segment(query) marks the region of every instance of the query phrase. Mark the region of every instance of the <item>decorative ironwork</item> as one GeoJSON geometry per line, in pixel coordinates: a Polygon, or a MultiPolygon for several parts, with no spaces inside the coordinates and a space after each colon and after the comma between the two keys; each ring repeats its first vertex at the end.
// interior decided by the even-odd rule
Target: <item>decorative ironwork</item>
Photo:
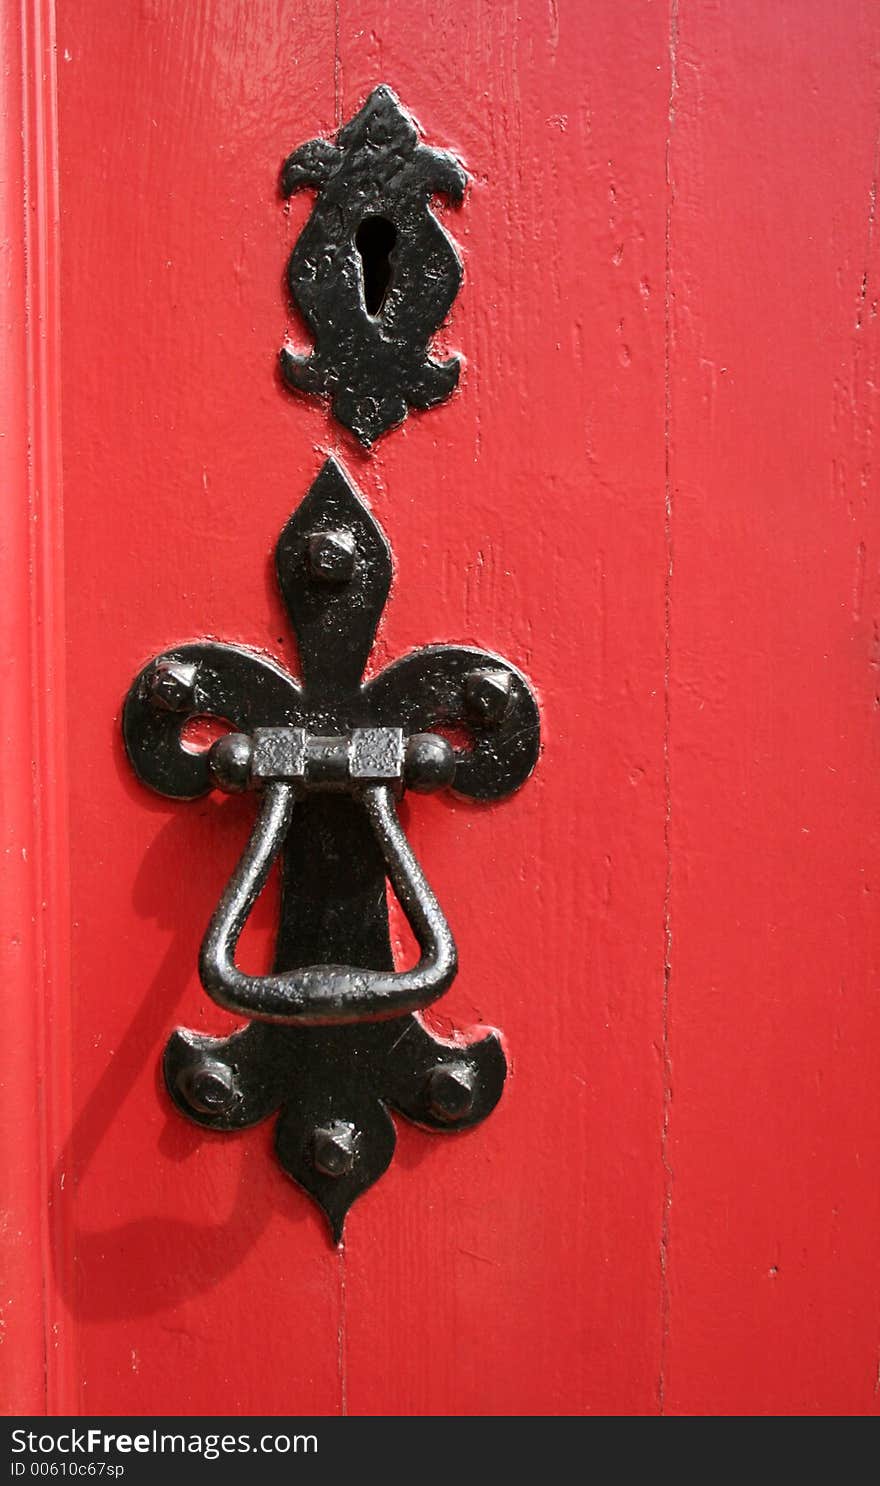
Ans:
{"type": "Polygon", "coordinates": [[[427,409],[445,400],[457,385],[460,368],[458,357],[436,362],[428,353],[428,343],[447,315],[461,283],[462,267],[455,246],[429,207],[432,194],[461,201],[467,177],[453,155],[420,145],[416,125],[389,87],[379,86],[371,94],[362,108],[339,132],[336,144],[318,138],[300,146],[285,162],[280,183],[285,197],[304,186],[318,187],[316,204],[293,250],[288,269],[289,290],[315,339],[315,349],[305,357],[286,347],[280,353],[281,372],[290,388],[331,398],[334,416],[366,446],[406,417],[408,407],[427,409]]]}
{"type": "Polygon", "coordinates": [[[405,789],[422,792],[450,785],[458,794],[489,802],[521,786],[535,765],[539,744],[538,708],[525,676],[503,659],[473,647],[437,645],[413,651],[364,684],[363,671],[391,583],[391,553],[382,532],[337,463],[330,459],[283,530],[276,551],[277,579],[298,640],[302,674],[299,683],[271,659],[242,647],[207,640],[178,646],[150,661],[131,685],[122,724],[128,756],[141,781],[170,798],[193,799],[212,789],[260,791],[262,803],[250,840],[206,932],[199,961],[203,986],[217,1002],[251,1020],[225,1039],[178,1028],[168,1043],[163,1067],[171,1097],[187,1116],[211,1130],[238,1131],[279,1111],[275,1146],[284,1169],[322,1206],[338,1243],[350,1204],[386,1170],[396,1144],[391,1109],[432,1130],[459,1131],[483,1120],[500,1098],[507,1065],[496,1033],[466,1047],[439,1040],[412,1014],[444,993],[457,971],[452,934],[401,829],[395,802],[405,789]],[[234,964],[237,939],[278,854],[283,854],[283,888],[274,969],[266,976],[248,976],[234,964]],[[389,934],[385,879],[389,878],[414,930],[421,956],[412,970],[395,970],[389,934]],[[221,718],[234,730],[199,755],[184,748],[181,733],[192,716],[221,718]],[[465,728],[472,746],[454,748],[442,732],[465,728]]]}

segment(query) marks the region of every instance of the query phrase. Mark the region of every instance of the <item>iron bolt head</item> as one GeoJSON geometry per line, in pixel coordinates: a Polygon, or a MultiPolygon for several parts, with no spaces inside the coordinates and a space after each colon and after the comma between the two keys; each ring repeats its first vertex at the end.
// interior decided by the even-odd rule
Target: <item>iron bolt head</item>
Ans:
{"type": "Polygon", "coordinates": [[[178,1090],[189,1105],[199,1112],[216,1115],[225,1113],[232,1107],[238,1095],[236,1079],[230,1066],[215,1059],[206,1059],[196,1065],[182,1070],[177,1081],[178,1090]]]}
{"type": "Polygon", "coordinates": [[[181,712],[191,708],[195,701],[195,683],[197,668],[195,664],[173,661],[162,661],[157,664],[149,678],[148,684],[150,700],[155,707],[171,712],[181,712]]]}
{"type": "Polygon", "coordinates": [[[354,535],[349,531],[343,529],[314,532],[308,538],[307,546],[309,567],[312,577],[319,581],[327,583],[346,583],[352,578],[354,571],[356,547],[354,535]]]}
{"type": "Polygon", "coordinates": [[[484,668],[472,671],[465,677],[464,694],[466,710],[473,721],[487,727],[499,726],[509,709],[512,699],[512,676],[508,671],[484,668]]]}
{"type": "Polygon", "coordinates": [[[449,1123],[463,1119],[470,1113],[473,1106],[475,1089],[475,1075],[470,1065],[461,1061],[452,1061],[436,1066],[429,1076],[427,1089],[430,1112],[439,1120],[449,1123]]]}
{"type": "Polygon", "coordinates": [[[404,779],[409,788],[420,793],[428,793],[450,784],[454,778],[456,763],[454,750],[448,740],[436,734],[425,733],[410,735],[405,746],[404,779]]]}
{"type": "Polygon", "coordinates": [[[253,751],[252,741],[248,735],[240,733],[231,733],[217,739],[208,752],[208,764],[215,786],[227,793],[239,793],[248,789],[253,751]]]}
{"type": "Polygon", "coordinates": [[[349,1122],[335,1120],[315,1130],[312,1139],[312,1154],[315,1168],[324,1175],[336,1178],[350,1173],[353,1168],[357,1154],[357,1132],[354,1125],[349,1122]]]}

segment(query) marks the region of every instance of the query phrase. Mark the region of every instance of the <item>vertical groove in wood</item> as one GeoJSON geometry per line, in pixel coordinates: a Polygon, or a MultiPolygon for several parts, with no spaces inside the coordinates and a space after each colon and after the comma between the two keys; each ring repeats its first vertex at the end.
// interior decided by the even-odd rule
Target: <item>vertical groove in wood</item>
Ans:
{"type": "Polygon", "coordinates": [[[69,1225],[63,1195],[64,1173],[54,1164],[70,1119],[71,1046],[65,584],[60,405],[60,259],[55,0],[23,0],[26,31],[23,63],[29,94],[29,115],[25,128],[25,240],[28,270],[27,330],[30,440],[29,493],[32,542],[34,668],[31,680],[33,732],[35,748],[35,809],[41,930],[40,961],[42,974],[40,1074],[43,1115],[42,1164],[45,1200],[44,1265],[47,1411],[59,1414],[79,1407],[72,1328],[60,1298],[59,1274],[70,1273],[69,1225]]]}
{"type": "Polygon", "coordinates": [[[677,86],[678,0],[669,0],[668,75],[669,85],[665,155],[664,347],[664,528],[665,550],[664,627],[664,733],[663,746],[664,808],[663,831],[665,866],[663,905],[664,958],[662,1000],[662,1107],[661,1160],[664,1186],[659,1241],[659,1258],[661,1274],[660,1361],[657,1384],[657,1405],[661,1415],[665,1408],[666,1365],[671,1318],[671,1300],[669,1284],[669,1245],[674,1173],[670,1158],[670,1124],[672,1101],[672,1068],[670,1038],[670,997],[672,988],[673,926],[671,909],[673,868],[672,837],[672,776],[671,769],[672,695],[671,690],[674,557],[673,530],[673,488],[671,475],[672,365],[672,239],[675,196],[672,169],[672,147],[677,86]]]}
{"type": "Polygon", "coordinates": [[[32,812],[33,779],[29,730],[21,721],[30,717],[31,636],[30,531],[28,488],[28,434],[26,333],[23,309],[25,292],[22,130],[25,105],[20,7],[7,3],[0,12],[0,42],[5,83],[2,111],[0,195],[3,365],[0,375],[0,415],[5,436],[0,442],[0,478],[3,492],[4,539],[0,544],[0,565],[3,599],[0,608],[0,668],[4,700],[2,730],[5,767],[0,773],[2,848],[0,888],[0,992],[6,1067],[0,1085],[0,1151],[3,1163],[4,1241],[0,1249],[3,1344],[0,1355],[3,1396],[11,1410],[41,1412],[45,1409],[45,1319],[43,1301],[43,1256],[40,1241],[41,1211],[38,1044],[38,904],[32,812]]]}

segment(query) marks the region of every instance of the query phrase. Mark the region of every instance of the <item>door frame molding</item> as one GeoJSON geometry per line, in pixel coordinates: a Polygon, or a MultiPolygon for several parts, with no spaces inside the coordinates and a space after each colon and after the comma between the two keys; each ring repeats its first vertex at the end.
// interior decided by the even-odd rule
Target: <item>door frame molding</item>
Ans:
{"type": "Polygon", "coordinates": [[[0,112],[0,331],[3,353],[0,393],[0,486],[4,493],[4,542],[0,544],[0,666],[2,670],[4,766],[0,772],[2,839],[0,882],[0,975],[4,1032],[4,1069],[0,1085],[0,1142],[5,1153],[4,1196],[7,1222],[2,1255],[4,1345],[0,1350],[0,1383],[7,1412],[55,1412],[72,1397],[62,1310],[53,1276],[67,1249],[58,1230],[62,1204],[53,1201],[52,1158],[69,1109],[69,1076],[64,1067],[69,1040],[69,913],[67,831],[64,592],[62,527],[58,302],[59,232],[55,0],[0,0],[0,60],[6,87],[0,112]]]}

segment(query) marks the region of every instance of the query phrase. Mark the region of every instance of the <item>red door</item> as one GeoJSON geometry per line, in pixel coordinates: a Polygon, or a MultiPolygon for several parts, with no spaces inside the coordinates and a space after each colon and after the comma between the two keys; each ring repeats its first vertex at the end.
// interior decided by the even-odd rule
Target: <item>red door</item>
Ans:
{"type": "MultiPolygon", "coordinates": [[[[877,893],[880,888],[880,501],[875,468],[878,369],[877,94],[880,19],[871,5],[561,0],[319,3],[32,0],[4,7],[4,491],[4,1064],[4,1398],[9,1412],[365,1414],[875,1413],[880,1342],[880,982],[877,893]],[[348,470],[394,547],[395,581],[370,664],[374,671],[416,645],[453,641],[497,650],[531,677],[542,707],[543,751],[533,779],[507,802],[486,806],[437,796],[407,806],[406,827],[459,942],[459,978],[425,1020],[442,1035],[502,1030],[510,1072],[499,1108],[476,1130],[441,1138],[400,1120],[391,1168],[354,1206],[338,1249],[313,1204],[272,1159],[270,1124],[225,1136],[189,1124],[166,1097],[159,1062],[175,1025],[224,1036],[236,1025],[199,987],[197,947],[253,821],[252,801],[213,794],[186,806],[146,792],[125,760],[119,714],[129,681],[150,656],[184,640],[220,636],[298,666],[270,563],[276,537],[330,453],[348,470]],[[461,250],[465,280],[434,353],[464,357],[459,390],[365,450],[315,398],[290,394],[274,369],[286,333],[303,340],[282,277],[312,200],[278,195],[279,162],[298,143],[334,133],[380,82],[394,88],[434,146],[455,152],[470,176],[462,206],[434,205],[461,250]]],[[[248,966],[268,964],[279,903],[270,885],[243,942],[248,966]]]]}

